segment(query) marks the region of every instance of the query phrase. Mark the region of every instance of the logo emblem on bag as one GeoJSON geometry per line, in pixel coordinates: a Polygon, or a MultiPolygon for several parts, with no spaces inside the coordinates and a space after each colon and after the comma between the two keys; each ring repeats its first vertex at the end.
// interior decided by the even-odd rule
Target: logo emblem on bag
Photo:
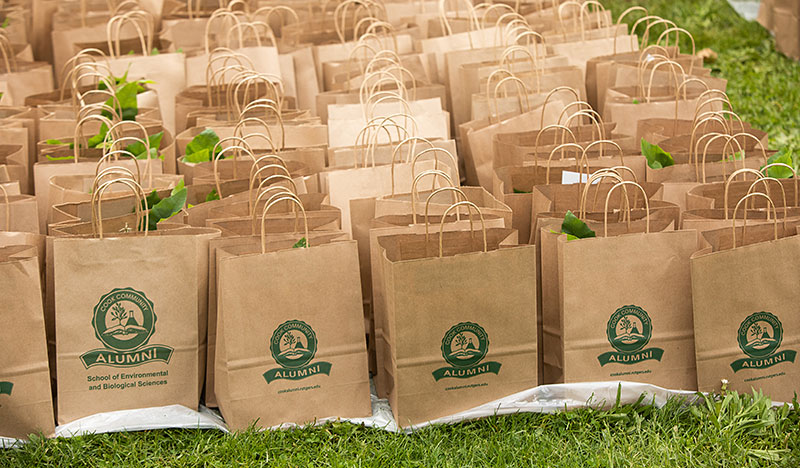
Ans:
{"type": "Polygon", "coordinates": [[[302,321],[296,320],[290,320],[280,325],[273,333],[269,343],[269,347],[272,357],[281,368],[272,369],[262,374],[268,384],[275,380],[283,379],[292,380],[300,380],[311,376],[320,374],[329,375],[332,365],[327,362],[319,362],[311,363],[315,356],[318,344],[315,332],[309,325],[302,321]]]}
{"type": "Polygon", "coordinates": [[[489,344],[488,334],[480,325],[470,322],[462,322],[452,327],[445,333],[441,346],[442,355],[445,361],[452,366],[438,369],[431,373],[436,381],[445,378],[468,378],[483,374],[490,373],[498,374],[501,366],[499,362],[480,362],[487,356],[489,344]]]}
{"type": "Polygon", "coordinates": [[[648,360],[655,360],[660,361],[663,355],[663,349],[657,348],[644,349],[652,337],[652,322],[646,311],[640,307],[633,305],[626,305],[616,310],[611,316],[607,324],[607,339],[616,352],[609,352],[601,354],[598,358],[601,366],[611,363],[625,364],[629,365],[648,360]]]}
{"type": "Polygon", "coordinates": [[[0,395],[4,394],[10,396],[12,392],[13,387],[13,383],[12,382],[4,381],[0,381],[0,395]]]}
{"type": "Polygon", "coordinates": [[[771,313],[761,311],[748,316],[740,325],[737,335],[737,339],[740,349],[750,358],[745,358],[734,361],[731,365],[734,372],[744,369],[765,369],[783,362],[794,362],[797,351],[789,350],[778,351],[783,338],[783,328],[779,319],[771,313]]]}
{"type": "Polygon", "coordinates": [[[156,317],[153,303],[142,292],[129,288],[116,288],[101,297],[93,312],[92,325],[95,331],[95,337],[106,347],[89,351],[79,357],[87,369],[94,366],[133,367],[156,361],[169,363],[174,348],[162,345],[146,345],[155,332],[156,317]]]}

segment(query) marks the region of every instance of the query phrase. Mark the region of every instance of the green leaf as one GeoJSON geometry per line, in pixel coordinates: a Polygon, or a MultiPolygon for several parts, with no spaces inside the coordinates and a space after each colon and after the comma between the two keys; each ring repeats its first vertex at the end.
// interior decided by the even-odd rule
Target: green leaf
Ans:
{"type": "Polygon", "coordinates": [[[307,239],[304,237],[302,238],[292,246],[293,250],[295,248],[308,248],[307,239]]]}
{"type": "Polygon", "coordinates": [[[212,190],[206,197],[204,202],[208,202],[216,200],[220,200],[220,197],[216,189],[212,189],[212,190]]]}
{"type": "Polygon", "coordinates": [[[56,139],[48,139],[47,141],[46,139],[46,144],[51,145],[63,145],[68,143],[66,143],[56,139]]]}
{"type": "Polygon", "coordinates": [[[513,191],[513,193],[532,193],[529,191],[519,190],[519,189],[514,188],[513,191]]]}
{"type": "Polygon", "coordinates": [[[0,27],[5,28],[6,28],[9,26],[10,22],[8,17],[6,17],[3,22],[4,23],[0,24],[0,27]]]}
{"type": "Polygon", "coordinates": [[[646,157],[649,167],[653,169],[659,169],[674,165],[674,160],[670,154],[666,152],[657,145],[649,143],[643,137],[641,140],[641,152],[646,157]]]}
{"type": "Polygon", "coordinates": [[[159,50],[157,48],[153,48],[150,54],[151,56],[155,56],[160,54],[159,50]]]}
{"type": "Polygon", "coordinates": [[[638,99],[634,98],[632,102],[634,103],[632,104],[638,104],[641,102],[638,99]]]}
{"type": "MultiPolygon", "coordinates": [[[[158,150],[160,147],[164,133],[163,131],[149,136],[148,138],[150,149],[150,158],[154,159],[158,157],[158,150]]],[[[146,159],[145,152],[146,149],[144,144],[140,142],[136,142],[126,146],[125,150],[131,153],[138,159],[146,159]]]]}
{"type": "Polygon", "coordinates": [[[148,230],[156,230],[158,222],[164,219],[168,219],[181,211],[186,205],[188,191],[184,185],[183,179],[173,189],[169,197],[162,199],[159,198],[155,189],[147,198],[148,206],[150,206],[148,224],[148,230]],[[151,205],[149,204],[155,202],[151,205]]]}
{"type": "Polygon", "coordinates": [[[105,123],[101,124],[100,132],[96,135],[90,138],[87,142],[87,146],[90,148],[95,148],[103,142],[107,133],[108,133],[108,128],[105,123]]]}
{"type": "MultiPolygon", "coordinates": [[[[769,157],[766,164],[779,163],[783,163],[788,165],[797,171],[798,167],[795,165],[791,150],[787,147],[784,147],[776,153],[769,157]]],[[[793,178],[793,173],[789,168],[780,166],[768,168],[768,176],[780,179],[793,178]]],[[[766,166],[762,166],[762,169],[766,166]]]]}
{"type": "Polygon", "coordinates": [[[727,156],[726,161],[731,162],[740,160],[744,157],[742,152],[735,152],[734,154],[727,156]]]}
{"type": "Polygon", "coordinates": [[[73,155],[59,157],[55,157],[50,155],[45,155],[46,159],[52,161],[69,160],[73,159],[73,155]]]}
{"type": "Polygon", "coordinates": [[[561,227],[562,233],[567,234],[569,240],[588,238],[596,237],[596,233],[592,230],[582,221],[570,211],[567,211],[561,227]]]}
{"type": "Polygon", "coordinates": [[[220,140],[219,136],[211,129],[206,129],[192,139],[186,148],[184,160],[191,163],[197,163],[211,161],[211,152],[220,140]]]}

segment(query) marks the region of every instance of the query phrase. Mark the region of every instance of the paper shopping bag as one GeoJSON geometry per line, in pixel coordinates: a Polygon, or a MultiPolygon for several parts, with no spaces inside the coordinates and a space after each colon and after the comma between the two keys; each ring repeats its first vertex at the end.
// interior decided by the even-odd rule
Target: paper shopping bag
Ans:
{"type": "Polygon", "coordinates": [[[712,247],[696,253],[691,260],[697,369],[699,391],[719,392],[723,386],[741,392],[761,391],[775,401],[791,402],[799,389],[800,364],[796,358],[800,342],[798,318],[794,312],[795,278],[799,275],[796,259],[800,253],[800,239],[797,235],[797,223],[772,222],[754,226],[747,223],[746,230],[740,221],[734,232],[733,222],[729,221],[728,226],[708,233],[706,237],[712,247]]]}
{"type": "Polygon", "coordinates": [[[306,248],[292,248],[296,240],[268,243],[259,238],[256,244],[217,250],[218,306],[215,388],[221,412],[230,428],[241,431],[254,422],[261,427],[270,427],[288,423],[305,424],[328,418],[370,416],[371,408],[356,247],[354,240],[315,244],[311,239],[306,248]],[[309,295],[306,287],[313,287],[314,293],[309,295]],[[268,282],[261,281],[265,277],[273,278],[268,282]]]}
{"type": "Polygon", "coordinates": [[[434,233],[429,237],[423,234],[387,236],[379,240],[387,308],[385,334],[391,359],[390,379],[387,384],[390,404],[398,425],[405,427],[453,414],[535,386],[537,382],[536,305],[535,289],[536,275],[535,246],[500,246],[514,231],[506,229],[487,229],[483,232],[458,231],[441,233],[439,227],[433,227],[434,233]]]}
{"type": "Polygon", "coordinates": [[[55,303],[58,394],[58,419],[62,424],[94,413],[178,404],[191,408],[198,406],[205,365],[205,337],[199,333],[206,319],[208,241],[219,234],[217,230],[187,228],[150,232],[146,237],[140,233],[115,234],[111,237],[59,237],[52,240],[55,303]],[[120,393],[124,392],[126,398],[109,398],[120,393]]]}
{"type": "Polygon", "coordinates": [[[0,291],[4,298],[0,311],[6,319],[0,334],[0,351],[4,357],[0,369],[0,436],[14,438],[25,439],[33,433],[51,437],[55,430],[45,331],[39,263],[36,248],[28,245],[0,246],[0,291]]]}
{"type": "Polygon", "coordinates": [[[558,277],[561,326],[560,330],[563,347],[554,365],[561,364],[563,383],[622,380],[647,383],[668,388],[691,390],[697,389],[694,355],[694,331],[692,323],[692,294],[689,259],[698,247],[695,231],[677,231],[655,232],[650,228],[648,232],[608,236],[568,241],[566,234],[558,237],[558,277]]]}

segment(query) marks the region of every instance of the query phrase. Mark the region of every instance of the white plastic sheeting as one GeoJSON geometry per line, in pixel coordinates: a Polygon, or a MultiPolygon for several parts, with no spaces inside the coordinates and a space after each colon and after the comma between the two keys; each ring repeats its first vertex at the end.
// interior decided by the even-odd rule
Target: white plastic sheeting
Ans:
{"type": "MultiPolygon", "coordinates": [[[[332,421],[344,421],[388,431],[409,433],[433,424],[451,424],[491,416],[518,413],[551,413],[584,407],[607,408],[613,406],[619,396],[621,404],[633,404],[644,394],[644,402],[661,407],[672,397],[693,398],[696,393],[691,391],[668,390],[648,384],[614,381],[607,382],[543,385],[462,412],[404,429],[399,428],[394,419],[388,401],[372,395],[373,416],[365,418],[329,418],[316,422],[322,424],[332,421]]],[[[224,422],[217,412],[201,407],[198,412],[179,405],[120,411],[96,414],[56,427],[56,437],[70,437],[87,434],[164,429],[214,429],[228,432],[224,422]]],[[[21,441],[0,437],[0,446],[11,447],[18,445],[21,441]]],[[[271,429],[286,429],[297,426],[288,424],[271,429]]]]}

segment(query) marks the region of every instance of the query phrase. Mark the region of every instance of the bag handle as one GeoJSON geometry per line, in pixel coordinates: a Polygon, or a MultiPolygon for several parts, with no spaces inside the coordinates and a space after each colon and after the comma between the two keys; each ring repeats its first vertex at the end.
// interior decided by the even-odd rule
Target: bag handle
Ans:
{"type": "MultiPolygon", "coordinates": [[[[458,165],[457,160],[454,155],[444,148],[432,147],[423,150],[417,153],[411,160],[411,172],[413,178],[415,171],[415,166],[419,158],[429,153],[433,153],[434,165],[435,170],[439,170],[439,159],[438,155],[442,153],[450,158],[450,161],[453,165],[449,168],[455,172],[455,176],[458,177],[458,165]]],[[[392,166],[392,180],[394,181],[394,163],[392,166]]],[[[458,178],[455,181],[460,182],[458,178]]],[[[391,186],[394,188],[394,182],[391,186]]],[[[394,195],[394,190],[392,192],[394,195]]]]}
{"type": "Polygon", "coordinates": [[[236,150],[233,156],[234,162],[233,166],[234,171],[233,178],[237,179],[237,169],[236,158],[244,151],[252,160],[256,160],[247,141],[240,137],[234,136],[221,139],[215,145],[210,156],[213,162],[212,167],[213,172],[218,195],[222,198],[221,185],[218,169],[218,161],[223,158],[224,154],[232,150],[236,150]],[[222,144],[231,141],[236,143],[222,149],[222,144]]]}
{"type": "Polygon", "coordinates": [[[550,100],[554,95],[560,92],[566,92],[570,93],[575,99],[575,101],[580,101],[580,97],[578,93],[574,88],[566,86],[558,86],[549,92],[545,98],[542,107],[541,118],[540,122],[542,126],[544,123],[545,111],[550,100]]]}
{"type": "Polygon", "coordinates": [[[375,162],[374,153],[378,143],[378,138],[381,128],[386,132],[389,140],[387,144],[392,145],[391,131],[390,133],[387,127],[394,127],[397,133],[398,141],[404,138],[401,134],[402,131],[406,139],[418,133],[418,127],[415,119],[410,115],[401,113],[391,115],[384,118],[376,117],[369,122],[372,124],[373,131],[369,136],[370,140],[366,148],[366,153],[363,160],[362,167],[366,167],[368,157],[372,160],[372,165],[374,168],[375,162]],[[413,127],[410,133],[406,126],[397,124],[393,118],[402,117],[405,119],[405,124],[412,123],[413,127]],[[374,123],[379,120],[381,121],[376,124],[374,123]]]}
{"type": "MultiPolygon", "coordinates": [[[[292,178],[284,174],[272,174],[259,182],[257,189],[255,190],[258,194],[253,201],[252,195],[253,189],[250,190],[251,193],[249,197],[249,210],[251,216],[255,216],[255,211],[258,204],[262,199],[264,195],[280,189],[285,192],[297,195],[297,188],[292,178]],[[291,185],[291,189],[282,185],[277,185],[276,180],[279,182],[283,180],[287,181],[291,185]]],[[[253,229],[255,232],[255,225],[253,229]]]]}
{"type": "MultiPolygon", "coordinates": [[[[643,187],[636,182],[628,181],[622,181],[614,185],[609,191],[606,196],[604,212],[604,237],[608,237],[608,206],[611,194],[618,187],[623,187],[628,185],[632,185],[638,188],[642,193],[644,201],[646,213],[646,233],[650,233],[650,215],[649,200],[647,199],[647,195],[643,187]]],[[[628,218],[629,225],[631,217],[629,213],[628,218]]],[[[630,204],[628,201],[628,211],[630,211],[630,204]]],[[[627,193],[625,193],[625,197],[627,198],[627,193]]]]}
{"type": "Polygon", "coordinates": [[[111,133],[111,129],[115,125],[107,118],[98,114],[93,114],[84,117],[77,122],[74,132],[73,139],[73,153],[74,163],[77,165],[80,152],[81,143],[85,140],[87,148],[88,150],[88,140],[85,136],[83,127],[87,122],[95,120],[100,121],[102,126],[104,123],[108,129],[108,133],[111,133]]]}
{"type": "MultiPolygon", "coordinates": [[[[240,21],[240,18],[232,12],[222,9],[218,9],[213,12],[206,23],[204,34],[204,46],[205,54],[210,54],[211,49],[210,45],[211,27],[218,22],[222,23],[222,29],[231,30],[226,27],[227,24],[237,25],[240,21]],[[227,23],[226,20],[233,22],[231,23],[227,23]]],[[[240,45],[243,41],[242,36],[242,30],[238,28],[239,40],[240,45]]]]}
{"type": "Polygon", "coordinates": [[[308,248],[311,246],[309,237],[308,222],[307,216],[304,208],[302,202],[294,196],[284,196],[273,200],[266,205],[262,213],[261,224],[261,240],[262,254],[266,254],[266,231],[265,226],[266,216],[269,210],[275,205],[283,201],[288,201],[298,206],[302,214],[304,222],[304,228],[306,243],[302,248],[308,248]]]}
{"type": "Polygon", "coordinates": [[[128,178],[137,182],[138,182],[133,173],[130,169],[124,167],[116,166],[112,166],[104,169],[100,171],[96,171],[94,180],[92,186],[91,193],[95,192],[100,184],[102,179],[109,176],[114,176],[117,178],[128,178]]]}
{"type": "MultiPolygon", "coordinates": [[[[97,162],[95,170],[95,178],[99,175],[101,165],[105,162],[109,162],[113,156],[117,162],[118,161],[119,156],[126,156],[133,160],[136,170],[136,177],[133,176],[133,172],[126,168],[122,167],[116,167],[117,169],[121,169],[129,172],[132,179],[141,184],[141,173],[138,161],[135,156],[126,150],[115,150],[103,155],[97,162]]],[[[115,168],[113,166],[110,168],[105,168],[108,169],[115,168]]]]}
{"type": "Polygon", "coordinates": [[[148,57],[152,48],[154,24],[152,16],[145,12],[138,10],[134,10],[111,17],[106,25],[107,43],[109,53],[112,58],[116,59],[121,57],[121,42],[120,37],[122,26],[128,24],[134,27],[138,36],[142,50],[142,56],[148,57]],[[143,22],[146,28],[144,31],[140,22],[143,22]]]}
{"type": "Polygon", "coordinates": [[[104,155],[108,151],[113,151],[118,144],[131,141],[141,143],[145,148],[145,156],[146,158],[145,169],[148,179],[148,183],[152,185],[153,177],[153,169],[151,161],[151,149],[148,132],[140,122],[122,120],[112,125],[104,137],[103,144],[103,151],[104,155]],[[141,132],[141,138],[130,136],[123,136],[124,127],[133,127],[133,130],[141,132]]]}
{"type": "Polygon", "coordinates": [[[794,198],[796,206],[800,206],[800,199],[798,199],[798,191],[800,188],[798,184],[798,178],[797,171],[791,166],[787,164],[783,163],[770,163],[761,168],[760,172],[766,176],[768,173],[768,169],[772,167],[782,167],[786,168],[790,170],[793,176],[794,194],[794,198]]]}
{"type": "Polygon", "coordinates": [[[561,150],[561,160],[564,160],[565,150],[569,148],[576,150],[576,155],[575,159],[577,164],[579,159],[577,156],[578,151],[583,151],[583,147],[575,143],[563,143],[554,147],[550,152],[547,160],[546,183],[548,186],[550,183],[550,171],[551,163],[553,156],[557,151],[561,150]]]}
{"type": "MultiPolygon", "coordinates": [[[[638,11],[644,12],[645,18],[649,14],[647,9],[641,6],[633,6],[623,11],[618,18],[616,24],[618,26],[622,24],[622,19],[629,14],[638,11]]],[[[614,36],[613,55],[617,55],[617,39],[618,35],[616,33],[614,36]]],[[[635,36],[633,30],[631,32],[631,36],[635,36]]]]}
{"type": "MultiPolygon", "coordinates": [[[[265,202],[265,207],[277,198],[282,197],[292,197],[299,201],[300,201],[299,196],[286,188],[285,186],[274,185],[266,188],[259,193],[251,213],[252,221],[252,230],[251,235],[255,236],[257,227],[257,213],[256,209],[259,203],[261,202],[265,195],[268,195],[265,202]],[[269,194],[272,192],[276,192],[270,195],[269,194]]],[[[292,206],[292,211],[295,215],[295,232],[297,229],[297,223],[299,220],[299,215],[295,206],[292,206]]]]}
{"type": "Polygon", "coordinates": [[[724,210],[724,219],[727,220],[728,218],[729,202],[729,187],[731,182],[734,181],[737,176],[741,174],[743,176],[743,180],[746,180],[746,175],[749,174],[755,175],[757,180],[765,176],[762,173],[755,169],[745,167],[737,170],[732,173],[726,180],[724,186],[723,202],[724,210]]]}
{"type": "MultiPolygon", "coordinates": [[[[578,207],[579,217],[584,218],[587,213],[587,209],[586,205],[588,197],[588,192],[596,181],[599,185],[604,179],[609,178],[616,183],[625,181],[617,171],[609,169],[602,169],[590,174],[585,183],[581,181],[577,184],[580,194],[578,207]]],[[[626,201],[630,202],[627,199],[627,188],[623,187],[626,197],[626,201]]],[[[596,204],[597,195],[596,193],[593,209],[596,204]]]]}
{"type": "MultiPolygon", "coordinates": [[[[599,113],[591,108],[581,109],[568,116],[564,124],[564,126],[568,127],[576,117],[588,117],[590,122],[594,127],[592,137],[596,139],[605,139],[604,123],[599,113]],[[597,130],[597,137],[594,136],[594,130],[597,130]]],[[[564,115],[560,115],[558,122],[560,123],[564,115]]],[[[582,124],[578,120],[577,125],[582,124]]]]}
{"type": "Polygon", "coordinates": [[[103,240],[102,211],[102,197],[110,186],[118,184],[124,185],[131,189],[136,200],[134,209],[136,214],[137,224],[137,230],[140,226],[144,226],[144,236],[147,236],[149,229],[149,212],[150,208],[147,203],[147,197],[142,187],[132,179],[123,178],[119,178],[102,183],[92,195],[91,201],[92,221],[93,234],[103,240]],[[144,205],[144,210],[141,209],[144,205]]]}
{"type": "MultiPolygon", "coordinates": [[[[603,168],[596,171],[591,175],[597,177],[592,182],[599,179],[598,184],[603,182],[601,175],[607,174],[611,174],[613,179],[617,175],[618,177],[617,181],[621,181],[625,180],[621,172],[627,172],[631,177],[634,182],[639,183],[635,172],[630,168],[626,166],[612,166],[614,167],[603,168]]],[[[587,176],[589,175],[589,162],[585,155],[582,156],[580,168],[585,166],[587,169],[587,176]]],[[[621,212],[621,220],[624,220],[627,213],[628,221],[628,226],[630,226],[630,212],[626,213],[623,209],[621,212]]],[[[597,199],[600,191],[595,191],[595,195],[592,204],[593,207],[597,205],[597,199]]],[[[638,204],[638,193],[635,193],[635,196],[633,205],[634,209],[638,204]]],[[[588,196],[588,186],[590,185],[588,177],[587,178],[587,183],[583,186],[588,196]]],[[[626,194],[626,203],[630,203],[627,197],[627,189],[623,188],[626,194]]]]}
{"type": "MultiPolygon", "coordinates": [[[[551,124],[544,127],[537,132],[534,147],[534,162],[538,163],[539,147],[540,149],[540,139],[543,134],[550,130],[556,131],[561,129],[561,144],[566,143],[566,135],[571,136],[571,143],[576,143],[576,138],[573,132],[566,126],[559,124],[551,124]]],[[[533,167],[538,168],[538,164],[537,164],[533,167]]],[[[556,137],[554,137],[554,142],[556,141],[556,137]]],[[[563,159],[563,151],[562,155],[561,159],[563,159]]]]}
{"type": "Polygon", "coordinates": [[[283,119],[279,116],[278,121],[280,125],[281,137],[281,144],[280,148],[276,147],[273,141],[271,130],[267,123],[260,118],[254,117],[249,117],[239,120],[234,128],[234,135],[239,137],[246,141],[249,138],[260,138],[267,141],[273,154],[279,154],[281,150],[285,149],[285,130],[283,126],[283,119]],[[249,133],[246,135],[243,134],[247,124],[252,122],[262,126],[265,132],[261,133],[259,132],[249,133]]]}
{"type": "MultiPolygon", "coordinates": [[[[705,168],[707,151],[711,143],[720,138],[724,138],[728,141],[730,141],[732,137],[730,135],[714,133],[708,133],[710,134],[703,135],[698,139],[698,143],[706,137],[710,137],[704,147],[701,172],[702,176],[702,183],[706,184],[706,172],[705,168]]],[[[722,151],[723,175],[727,174],[726,165],[726,157],[728,154],[729,148],[726,144],[722,151]]],[[[744,160],[745,154],[739,142],[734,139],[734,140],[742,155],[742,167],[745,167],[745,162],[744,160]]],[[[730,148],[730,155],[734,156],[735,152],[732,146],[730,148]]],[[[733,156],[733,161],[734,169],[736,166],[736,160],[733,156]]]]}
{"type": "MultiPolygon", "coordinates": [[[[439,241],[439,258],[443,258],[443,233],[445,221],[451,210],[464,206],[468,208],[470,217],[472,217],[472,209],[474,209],[478,214],[480,218],[482,231],[483,231],[483,249],[484,253],[488,252],[488,244],[486,227],[483,215],[479,207],[475,204],[469,201],[460,201],[447,208],[443,214],[440,222],[439,241]]],[[[426,218],[426,247],[429,235],[428,232],[429,224],[426,218]]],[[[474,231],[469,231],[474,234],[474,231]]]]}
{"type": "Polygon", "coordinates": [[[271,161],[270,165],[271,164],[276,164],[282,167],[286,170],[287,175],[289,175],[288,169],[285,160],[279,156],[274,154],[265,154],[255,159],[254,163],[251,167],[249,179],[252,185],[252,183],[258,174],[258,169],[261,167],[260,164],[267,161],[271,161]]]}
{"type": "Polygon", "coordinates": [[[405,139],[398,143],[394,148],[391,155],[391,160],[395,162],[397,155],[398,151],[402,148],[403,145],[409,145],[405,160],[405,162],[410,162],[413,154],[415,154],[416,146],[417,142],[421,142],[428,145],[428,148],[432,148],[436,147],[426,138],[417,136],[413,136],[405,139]]]}
{"type": "Polygon", "coordinates": [[[786,220],[788,217],[788,207],[785,189],[779,180],[773,177],[766,176],[757,179],[752,183],[748,190],[748,194],[752,193],[757,185],[763,183],[764,187],[764,192],[767,196],[771,198],[769,187],[769,182],[775,183],[781,191],[783,203],[784,213],[784,228],[786,225],[786,220]]]}
{"type": "Polygon", "coordinates": [[[418,182],[423,178],[427,176],[432,176],[432,186],[431,191],[435,190],[436,181],[441,177],[448,183],[450,187],[455,187],[451,178],[448,174],[443,171],[436,169],[432,170],[427,170],[422,172],[415,177],[411,189],[411,197],[412,219],[415,225],[417,219],[416,212],[416,204],[418,200],[418,182]]]}
{"type": "MultiPolygon", "coordinates": [[[[754,192],[746,195],[739,201],[734,209],[732,223],[732,249],[737,248],[736,235],[736,214],[743,201],[744,202],[750,198],[762,197],[766,199],[768,204],[767,207],[767,212],[770,206],[772,207],[774,218],[774,240],[778,240],[778,223],[777,225],[778,217],[774,202],[770,197],[763,193],[759,192],[754,192]]],[[[743,246],[746,237],[747,217],[747,210],[745,210],[743,219],[742,240],[743,246]]]]}
{"type": "MultiPolygon", "coordinates": [[[[437,194],[445,192],[452,192],[453,196],[453,203],[457,203],[459,201],[467,201],[468,199],[465,193],[460,188],[452,186],[445,186],[437,189],[431,192],[426,199],[425,208],[425,221],[428,225],[430,202],[437,194]]],[[[414,225],[418,224],[415,206],[412,198],[412,222],[414,225]]],[[[457,221],[460,221],[460,212],[456,209],[456,217],[457,221]]],[[[470,217],[470,230],[472,230],[472,221],[470,217]]]]}
{"type": "Polygon", "coordinates": [[[694,59],[696,52],[696,46],[694,37],[685,29],[677,27],[671,27],[662,32],[656,41],[656,44],[660,44],[662,40],[666,37],[665,46],[669,48],[669,34],[673,32],[675,33],[675,45],[676,49],[675,58],[677,59],[680,53],[679,44],[679,34],[682,33],[689,37],[692,47],[691,58],[687,74],[691,76],[694,68],[694,59]]]}
{"type": "Polygon", "coordinates": [[[530,101],[529,99],[530,91],[529,89],[522,80],[515,76],[509,76],[504,78],[503,78],[495,85],[492,97],[489,101],[489,121],[491,124],[492,118],[492,114],[491,103],[494,103],[494,115],[500,122],[500,113],[499,104],[497,100],[499,90],[503,88],[505,97],[507,97],[507,91],[502,86],[507,83],[512,83],[516,84],[518,93],[518,101],[520,109],[520,114],[531,111],[530,101]],[[523,97],[525,104],[523,107],[523,97]]]}
{"type": "Polygon", "coordinates": [[[619,144],[611,140],[607,140],[603,139],[592,142],[585,146],[583,150],[582,157],[585,156],[589,149],[596,145],[600,145],[600,153],[599,157],[603,158],[603,151],[604,145],[611,145],[617,149],[620,157],[620,165],[625,167],[624,157],[623,152],[619,144]]]}

